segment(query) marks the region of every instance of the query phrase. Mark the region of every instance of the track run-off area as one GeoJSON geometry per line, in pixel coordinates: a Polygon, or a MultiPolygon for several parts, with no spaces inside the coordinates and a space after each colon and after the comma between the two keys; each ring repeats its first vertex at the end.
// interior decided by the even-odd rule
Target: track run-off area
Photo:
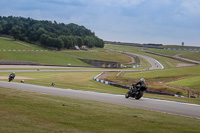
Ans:
{"type": "Polygon", "coordinates": [[[179,102],[169,101],[156,99],[144,98],[139,99],[141,100],[136,100],[131,98],[127,99],[122,95],[103,93],[77,90],[67,89],[57,88],[53,87],[49,87],[34,85],[26,84],[11,82],[6,82],[0,81],[0,87],[1,87],[20,90],[34,92],[45,94],[55,95],[60,96],[75,98],[81,99],[90,100],[107,103],[120,105],[132,107],[145,109],[153,111],[163,112],[166,113],[173,114],[195,118],[200,119],[200,105],[183,103],[179,102]]]}
{"type": "MultiPolygon", "coordinates": [[[[111,94],[87,91],[76,90],[59,88],[53,87],[49,87],[34,85],[20,83],[12,82],[8,82],[0,81],[0,87],[14,89],[25,91],[35,92],[45,94],[75,98],[89,100],[107,103],[114,104],[131,107],[144,109],[154,111],[183,116],[195,118],[200,119],[200,105],[194,104],[183,103],[179,102],[162,100],[157,99],[145,98],[141,98],[140,100],[136,100],[132,98],[126,99],[124,95],[111,94]]],[[[153,58],[141,55],[136,55],[142,57],[146,59],[152,66],[148,69],[150,70],[159,69],[164,69],[163,65],[153,58]]],[[[77,70],[39,70],[41,71],[100,71],[98,72],[107,71],[123,71],[121,70],[115,70],[117,69],[111,70],[106,70],[102,69],[98,70],[85,70],[80,68],[77,70]]],[[[38,70],[0,70],[0,72],[31,72],[38,71],[38,70]]],[[[129,71],[135,71],[133,70],[126,70],[129,71]]]]}

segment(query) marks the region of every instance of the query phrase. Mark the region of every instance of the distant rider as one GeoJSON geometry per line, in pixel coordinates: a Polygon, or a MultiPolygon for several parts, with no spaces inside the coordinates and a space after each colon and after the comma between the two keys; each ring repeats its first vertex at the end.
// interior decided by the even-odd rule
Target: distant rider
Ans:
{"type": "Polygon", "coordinates": [[[10,74],[8,80],[9,78],[9,82],[13,80],[15,77],[15,72],[11,73],[13,74],[10,74]]]}
{"type": "Polygon", "coordinates": [[[15,77],[15,72],[13,72],[13,73],[8,76],[11,77],[14,79],[15,77]]]}

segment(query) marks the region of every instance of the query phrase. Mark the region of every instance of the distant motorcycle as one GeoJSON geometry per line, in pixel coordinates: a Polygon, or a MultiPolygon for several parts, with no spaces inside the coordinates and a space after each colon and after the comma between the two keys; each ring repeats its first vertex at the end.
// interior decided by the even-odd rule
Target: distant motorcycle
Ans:
{"type": "Polygon", "coordinates": [[[131,97],[137,99],[135,100],[139,100],[143,95],[143,92],[148,89],[147,88],[145,85],[145,87],[141,86],[143,87],[138,86],[135,84],[134,84],[129,88],[130,92],[129,90],[125,95],[125,98],[127,98],[131,97]]]}
{"type": "Polygon", "coordinates": [[[10,83],[13,79],[14,81],[15,75],[14,71],[12,74],[10,74],[8,79],[10,83]]]}

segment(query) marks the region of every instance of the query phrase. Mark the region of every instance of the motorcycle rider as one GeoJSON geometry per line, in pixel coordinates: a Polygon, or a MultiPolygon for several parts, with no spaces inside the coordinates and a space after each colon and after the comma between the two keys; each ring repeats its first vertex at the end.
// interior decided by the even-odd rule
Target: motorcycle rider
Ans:
{"type": "Polygon", "coordinates": [[[135,84],[138,86],[139,84],[141,89],[141,87],[146,87],[145,80],[144,78],[141,78],[139,82],[135,84]]]}
{"type": "Polygon", "coordinates": [[[14,79],[15,76],[15,72],[14,72],[11,74],[9,75],[12,76],[14,79]]]}
{"type": "Polygon", "coordinates": [[[143,78],[141,78],[140,81],[135,84],[134,83],[131,87],[131,91],[133,92],[137,92],[136,91],[138,88],[139,90],[144,87],[145,88],[146,88],[145,79],[143,78]]]}
{"type": "Polygon", "coordinates": [[[10,74],[9,77],[9,78],[13,78],[14,80],[15,76],[15,72],[14,72],[10,74]]]}

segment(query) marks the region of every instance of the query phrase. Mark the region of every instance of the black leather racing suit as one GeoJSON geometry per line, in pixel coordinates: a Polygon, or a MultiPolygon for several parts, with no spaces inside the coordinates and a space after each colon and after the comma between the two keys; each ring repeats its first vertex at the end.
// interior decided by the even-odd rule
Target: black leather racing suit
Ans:
{"type": "Polygon", "coordinates": [[[133,93],[137,91],[137,89],[140,90],[141,89],[146,90],[146,85],[144,81],[141,81],[137,82],[137,83],[132,85],[131,88],[131,92],[133,93]]]}

